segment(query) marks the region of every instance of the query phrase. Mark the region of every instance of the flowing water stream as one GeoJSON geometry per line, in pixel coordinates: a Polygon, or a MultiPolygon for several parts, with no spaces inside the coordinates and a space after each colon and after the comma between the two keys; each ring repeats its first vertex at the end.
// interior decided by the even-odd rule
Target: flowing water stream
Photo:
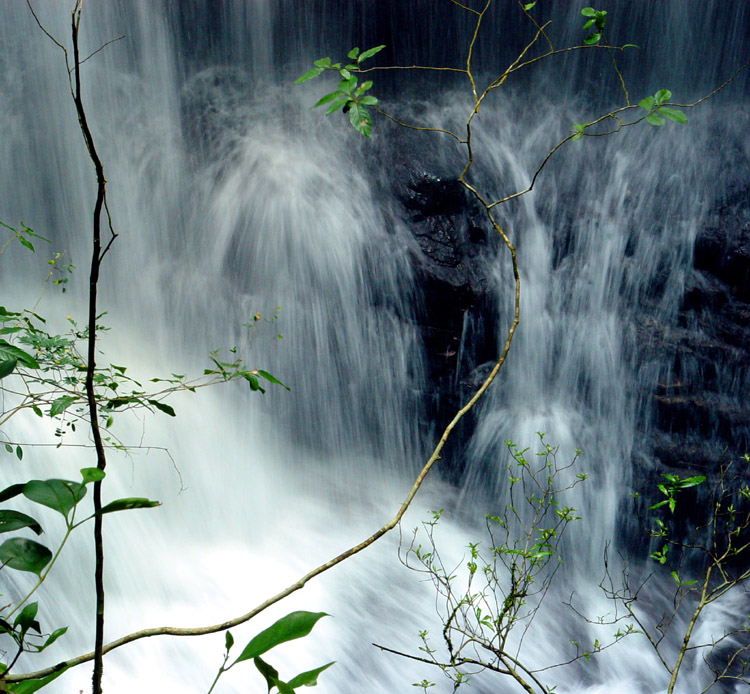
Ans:
{"type": "MultiPolygon", "coordinates": [[[[246,343],[246,322],[256,313],[273,319],[253,331],[247,360],[291,385],[260,396],[233,385],[176,399],[177,417],[122,421],[121,437],[171,451],[139,450],[110,462],[111,496],[150,496],[164,502],[160,509],[112,516],[106,527],[108,639],[149,625],[207,625],[245,612],[313,567],[360,540],[393,515],[432,444],[424,434],[425,365],[414,317],[421,298],[408,260],[414,241],[377,184],[395,155],[385,126],[368,142],[308,106],[317,99],[315,89],[290,86],[312,58],[387,42],[384,62],[457,63],[468,19],[451,3],[324,2],[114,0],[86,6],[82,27],[86,47],[126,35],[83,66],[84,95],[109,182],[110,205],[119,236],[103,267],[102,300],[111,330],[100,343],[108,358],[142,377],[202,371],[209,350],[246,343]]],[[[506,368],[481,405],[475,432],[443,462],[463,470],[459,486],[431,478],[408,517],[411,528],[433,507],[448,508],[441,530],[446,553],[459,559],[467,542],[479,536],[482,515],[504,504],[503,451],[506,438],[530,446],[540,430],[567,455],[578,446],[589,478],[570,501],[585,519],[564,547],[569,558],[559,587],[529,638],[529,659],[540,664],[569,656],[569,639],[591,640],[597,636],[560,603],[573,592],[584,596],[590,615],[611,610],[596,590],[607,542],[628,551],[620,505],[637,484],[630,464],[651,414],[643,393],[654,387],[663,367],[638,361],[632,319],[648,300],[666,324],[676,317],[696,235],[712,202],[741,174],[726,164],[731,152],[750,153],[745,77],[690,116],[690,125],[635,129],[615,138],[566,146],[532,193],[498,212],[518,248],[523,285],[521,325],[506,368]]],[[[72,301],[83,307],[94,177],[80,139],[59,50],[40,33],[23,2],[13,0],[3,7],[0,91],[0,220],[23,221],[70,253],[78,269],[65,298],[46,293],[39,310],[62,328],[72,301]]],[[[288,675],[334,660],[338,663],[320,678],[320,692],[396,694],[426,676],[451,689],[425,666],[377,652],[372,641],[415,653],[419,628],[436,628],[431,589],[397,562],[395,537],[356,557],[234,634],[240,643],[292,608],[330,612],[309,637],[271,661],[288,675]]],[[[571,126],[620,98],[606,62],[584,54],[523,76],[489,104],[478,120],[476,182],[486,190],[504,194],[525,186],[543,155],[571,126]]],[[[746,52],[750,7],[742,2],[652,2],[609,3],[615,41],[639,43],[641,52],[626,69],[637,98],[666,86],[687,103],[728,78],[746,52]]],[[[141,641],[106,657],[106,692],[205,692],[221,659],[223,636],[199,639],[141,641]]],[[[596,661],[549,679],[564,693],[663,692],[665,679],[652,652],[634,637],[596,661]]],[[[67,552],[41,598],[59,624],[72,625],[49,662],[91,648],[84,615],[93,613],[87,544],[82,536],[67,552]]],[[[382,78],[384,100],[433,124],[460,123],[467,99],[457,82],[431,79],[382,78]]],[[[73,478],[91,460],[78,449],[28,448],[22,465],[2,464],[10,484],[19,475],[73,478]]],[[[504,8],[490,17],[476,53],[480,70],[511,59],[527,33],[514,13],[504,8]]],[[[24,307],[40,290],[45,259],[18,253],[2,265],[3,305],[24,307]]],[[[512,297],[506,256],[488,250],[500,324],[483,326],[503,338],[512,297]]],[[[38,2],[39,16],[53,34],[67,40],[68,2],[38,2]]],[[[263,691],[251,664],[227,674],[219,692],[263,691]]],[[[57,679],[50,692],[86,692],[90,674],[83,666],[57,679]]],[[[55,441],[34,419],[14,421],[13,438],[22,441],[55,441]]],[[[557,19],[561,41],[575,41],[582,22],[575,2],[557,19]]],[[[722,630],[739,606],[726,604],[713,611],[705,629],[722,630]]],[[[425,147],[451,166],[459,154],[443,141],[425,138],[425,147]]],[[[510,684],[477,679],[474,692],[512,692],[510,684]]],[[[688,673],[681,693],[701,690],[688,673]]]]}

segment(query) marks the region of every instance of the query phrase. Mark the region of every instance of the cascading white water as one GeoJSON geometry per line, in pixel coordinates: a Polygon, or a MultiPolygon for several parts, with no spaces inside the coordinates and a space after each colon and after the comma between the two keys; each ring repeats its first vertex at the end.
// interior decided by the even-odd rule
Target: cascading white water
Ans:
{"type": "MultiPolygon", "coordinates": [[[[233,387],[178,398],[176,422],[158,418],[121,425],[124,439],[169,448],[179,471],[157,450],[111,461],[110,495],[148,495],[164,502],[158,510],[113,516],[107,525],[108,638],[146,626],[207,624],[242,613],[316,565],[358,541],[393,514],[431,442],[420,440],[419,412],[425,382],[412,305],[419,300],[407,257],[412,242],[406,229],[385,223],[390,201],[376,198],[368,167],[374,159],[390,160],[386,136],[366,142],[307,108],[315,96],[290,84],[304,60],[337,49],[342,36],[384,28],[357,5],[336,30],[307,7],[274,9],[267,3],[221,3],[221,9],[140,2],[86,7],[85,44],[92,47],[123,33],[128,36],[86,63],[83,90],[109,180],[111,208],[120,236],[105,264],[102,301],[114,330],[101,341],[108,358],[144,377],[202,370],[209,350],[245,341],[244,323],[256,312],[279,319],[254,333],[248,359],[291,385],[291,393],[272,388],[264,397],[233,387]]],[[[638,387],[656,375],[633,364],[626,321],[658,278],[665,285],[660,307],[665,320],[674,316],[695,233],[721,175],[709,123],[728,122],[724,139],[747,150],[747,137],[728,106],[693,114],[689,128],[633,132],[605,142],[580,142],[554,161],[534,192],[499,213],[519,249],[523,286],[522,322],[507,367],[481,407],[481,420],[465,451],[465,475],[460,490],[431,480],[406,525],[415,525],[428,507],[447,506],[462,518],[444,520],[446,551],[459,557],[482,515],[503,502],[502,441],[531,444],[538,430],[567,451],[578,445],[591,478],[573,502],[587,521],[565,548],[570,558],[562,589],[540,620],[529,658],[540,663],[566,657],[569,638],[586,632],[558,602],[576,590],[594,615],[610,609],[593,591],[600,577],[604,544],[617,538],[618,505],[631,489],[630,460],[636,421],[643,413],[638,387]],[[570,247],[560,248],[561,229],[570,228],[570,247]]],[[[3,57],[0,220],[22,220],[70,252],[79,269],[65,301],[47,295],[44,313],[60,322],[72,299],[82,305],[93,177],[78,134],[58,50],[40,34],[23,3],[14,3],[0,34],[8,50],[3,57]]],[[[413,692],[412,682],[436,675],[427,668],[375,652],[372,641],[414,652],[417,630],[434,624],[430,590],[398,564],[394,537],[340,567],[235,634],[238,643],[291,609],[325,610],[336,616],[272,662],[290,674],[336,659],[338,664],[321,678],[320,692],[413,692]]],[[[479,117],[477,179],[487,189],[507,192],[524,186],[547,148],[588,112],[585,100],[566,93],[558,101],[545,98],[550,82],[541,81],[501,96],[479,117]]],[[[220,660],[223,637],[194,641],[161,639],[141,642],[107,656],[105,691],[206,691],[220,660]]],[[[72,625],[49,662],[89,648],[90,589],[86,537],[69,548],[41,600],[57,623],[72,625]]],[[[664,685],[653,656],[634,638],[590,666],[560,675],[559,692],[657,692],[664,685]]],[[[22,475],[72,477],[89,461],[79,452],[28,448],[23,464],[8,472],[9,484],[22,475]]],[[[3,304],[25,307],[44,275],[25,253],[2,265],[3,304]]],[[[263,691],[251,664],[222,678],[222,691],[263,691]]],[[[67,34],[68,10],[61,3],[38,8],[42,21],[62,40],[67,34]]],[[[495,269],[502,335],[509,299],[507,261],[499,252],[495,269]]],[[[83,666],[56,680],[51,692],[87,690],[89,673],[83,666]]],[[[31,443],[52,435],[33,420],[13,422],[13,438],[31,443]]],[[[459,98],[449,85],[428,118],[454,118],[459,98]]],[[[424,50],[445,59],[451,52],[431,34],[424,50]]],[[[476,680],[477,692],[514,691],[510,685],[476,680]]],[[[637,28],[645,23],[642,7],[631,18],[637,28]]],[[[720,631],[727,617],[717,610],[715,628],[720,631]]]]}

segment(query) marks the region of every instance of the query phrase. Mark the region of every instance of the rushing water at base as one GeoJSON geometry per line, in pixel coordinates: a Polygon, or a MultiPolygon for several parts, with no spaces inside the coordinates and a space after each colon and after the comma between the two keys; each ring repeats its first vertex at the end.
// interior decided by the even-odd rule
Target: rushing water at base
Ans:
{"type": "MultiPolygon", "coordinates": [[[[109,180],[110,204],[119,237],[104,266],[101,304],[113,329],[100,342],[106,357],[145,378],[174,371],[200,373],[210,350],[246,342],[244,324],[255,313],[278,318],[254,331],[248,362],[270,371],[293,387],[258,396],[233,385],[175,399],[178,417],[125,421],[117,431],[125,441],[167,447],[112,459],[107,483],[113,496],[142,495],[162,500],[160,509],[112,516],[107,525],[107,638],[152,625],[207,625],[244,612],[341,550],[359,541],[394,513],[431,444],[422,437],[425,372],[414,316],[420,297],[408,259],[415,243],[374,184],[393,157],[386,125],[366,142],[337,122],[309,109],[315,90],[290,86],[308,60],[354,46],[389,42],[393,62],[454,63],[464,21],[451,5],[442,20],[421,3],[346,2],[346,11],[320,3],[169,3],[141,1],[86,6],[83,27],[87,47],[127,35],[85,64],[84,95],[109,180]]],[[[504,504],[503,441],[532,445],[539,430],[566,455],[579,446],[590,480],[570,500],[585,519],[564,547],[569,561],[529,641],[528,658],[539,665],[570,656],[569,639],[599,639],[561,604],[573,592],[585,596],[588,614],[607,614],[612,608],[597,591],[606,544],[618,540],[618,506],[637,483],[629,468],[637,425],[650,415],[639,396],[658,374],[635,360],[628,320],[646,298],[656,298],[663,321],[674,320],[694,240],[708,207],[737,173],[724,166],[729,151],[748,153],[748,107],[723,97],[693,113],[688,128],[640,129],[612,139],[569,146],[552,163],[533,193],[497,212],[518,248],[523,287],[521,325],[506,368],[484,401],[475,434],[460,450],[461,486],[451,488],[434,474],[407,518],[406,528],[416,525],[430,508],[447,508],[441,531],[446,554],[459,562],[467,542],[478,538],[482,515],[504,504]]],[[[73,300],[83,307],[93,175],[81,144],[58,51],[36,28],[23,2],[12,2],[3,23],[0,220],[22,220],[69,252],[79,268],[64,300],[46,295],[42,312],[60,325],[73,300]]],[[[389,537],[234,633],[238,644],[292,608],[330,612],[311,636],[269,659],[286,674],[338,661],[320,680],[320,692],[394,694],[427,676],[449,690],[428,667],[378,652],[371,642],[416,653],[418,629],[436,627],[431,589],[396,561],[397,537],[389,537]]],[[[531,74],[492,101],[478,119],[476,180],[484,189],[503,194],[523,187],[547,150],[600,101],[616,100],[604,68],[589,57],[565,62],[556,74],[531,74]]],[[[639,95],[667,85],[686,100],[727,77],[740,52],[749,12],[743,3],[672,3],[611,7],[614,27],[630,27],[655,70],[630,66],[639,95]],[[713,59],[701,26],[725,26],[726,48],[713,59]]],[[[206,691],[221,659],[223,636],[199,639],[148,639],[106,656],[106,692],[206,691]]],[[[635,636],[598,659],[550,680],[563,693],[663,692],[664,678],[653,653],[635,636]]],[[[86,614],[93,614],[90,577],[87,539],[79,536],[43,592],[41,604],[72,629],[49,656],[51,662],[90,648],[86,614]]],[[[420,87],[382,79],[389,103],[421,113],[431,124],[460,123],[466,96],[454,84],[426,83],[434,99],[425,111],[420,87]]],[[[31,448],[8,475],[71,477],[91,462],[76,449],[31,448]]],[[[44,272],[22,253],[2,259],[3,304],[24,307],[37,294],[44,272]]],[[[503,337],[510,303],[508,259],[499,251],[493,262],[500,325],[485,327],[503,337]]],[[[219,691],[263,691],[251,664],[226,674],[219,691]]],[[[69,21],[63,3],[39,3],[40,19],[61,39],[69,21]]],[[[83,666],[57,679],[50,692],[86,691],[90,672],[83,666]]],[[[17,441],[55,440],[34,418],[12,422],[17,441]]],[[[719,634],[742,606],[723,603],[703,626],[719,634]]],[[[504,12],[492,17],[487,33],[505,25],[516,41],[522,26],[504,12]]],[[[476,679],[475,692],[514,692],[508,683],[476,679]]],[[[572,10],[559,24],[572,41],[581,19],[572,10]]],[[[449,163],[457,154],[444,141],[425,139],[449,163]]],[[[495,44],[484,38],[477,59],[487,67],[495,44]]],[[[686,673],[682,693],[699,691],[686,673]]],[[[657,586],[647,602],[659,604],[657,586]]]]}

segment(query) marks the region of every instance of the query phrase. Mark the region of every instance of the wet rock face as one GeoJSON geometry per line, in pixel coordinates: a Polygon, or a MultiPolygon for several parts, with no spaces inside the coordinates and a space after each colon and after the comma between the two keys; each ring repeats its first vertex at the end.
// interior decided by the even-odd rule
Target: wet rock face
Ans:
{"type": "Polygon", "coordinates": [[[428,387],[425,392],[426,420],[429,426],[441,429],[462,404],[472,376],[482,364],[494,358],[496,350],[494,301],[491,296],[490,262],[498,246],[487,232],[478,206],[471,200],[463,186],[454,178],[444,178],[426,173],[429,167],[416,164],[417,158],[400,162],[399,173],[391,187],[399,204],[394,213],[409,231],[415,242],[411,248],[410,259],[419,295],[416,318],[425,353],[428,387]]]}
{"type": "Polygon", "coordinates": [[[733,192],[717,204],[709,217],[711,223],[697,236],[694,253],[694,267],[687,280],[677,326],[673,328],[651,328],[651,350],[660,351],[667,359],[668,368],[655,392],[650,394],[653,416],[647,442],[654,458],[663,465],[686,470],[714,470],[721,458],[734,459],[750,449],[750,187],[733,192]]]}

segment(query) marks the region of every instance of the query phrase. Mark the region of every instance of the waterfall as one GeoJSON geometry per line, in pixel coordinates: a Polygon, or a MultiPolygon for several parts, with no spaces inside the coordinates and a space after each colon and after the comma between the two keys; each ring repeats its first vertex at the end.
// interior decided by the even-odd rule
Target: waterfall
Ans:
{"type": "MultiPolygon", "coordinates": [[[[82,66],[83,95],[104,164],[117,239],[102,268],[101,301],[110,330],[99,343],[105,356],[140,379],[203,371],[211,350],[240,346],[250,366],[266,369],[292,388],[259,395],[233,384],[175,398],[176,417],[120,417],[114,430],[127,443],[154,446],[111,458],[106,487],[117,496],[149,496],[163,502],[158,509],[111,515],[106,523],[107,641],[143,627],[204,625],[242,614],[392,518],[434,442],[430,373],[418,324],[424,296],[410,259],[419,251],[390,183],[401,175],[402,151],[417,152],[425,174],[451,178],[463,155],[448,141],[377,122],[368,142],[339,120],[308,108],[320,96],[317,85],[292,86],[312,59],[385,43],[382,63],[452,65],[461,61],[471,17],[449,2],[398,2],[110,0],[85,6],[82,27],[84,53],[124,34],[82,66]]],[[[407,531],[435,508],[447,508],[441,529],[446,555],[459,562],[467,543],[481,538],[482,518],[505,504],[504,440],[531,447],[539,430],[567,456],[580,447],[587,479],[570,498],[584,519],[567,540],[561,583],[532,634],[531,662],[566,659],[571,638],[594,639],[595,629],[577,623],[561,602],[576,592],[593,615],[612,609],[597,591],[606,547],[640,558],[641,529],[628,516],[627,499],[658,474],[648,437],[655,419],[651,395],[665,378],[700,379],[699,365],[684,363],[676,375],[669,356],[643,357],[651,322],[676,327],[698,232],[710,222],[716,200],[747,179],[750,156],[746,73],[689,116],[689,125],[631,129],[617,136],[571,143],[551,161],[532,193],[498,209],[498,218],[518,248],[522,287],[521,323],[508,360],[459,443],[450,447],[406,518],[407,531]]],[[[0,221],[26,223],[70,255],[77,267],[64,297],[47,288],[37,310],[63,331],[66,312],[84,316],[94,175],[80,137],[59,49],[42,35],[23,1],[4,7],[2,68],[0,221]]],[[[233,633],[238,645],[293,608],[329,612],[312,634],[268,659],[286,675],[337,660],[318,685],[322,692],[393,694],[426,677],[449,690],[430,667],[378,652],[370,643],[417,653],[419,629],[436,629],[432,590],[397,562],[398,537],[388,537],[233,633]]],[[[526,70],[488,102],[476,120],[475,184],[498,197],[526,186],[545,153],[573,127],[622,100],[608,62],[589,50],[526,70]]],[[[750,6],[745,3],[608,2],[611,42],[639,44],[619,59],[634,101],[668,86],[680,102],[694,101],[728,78],[746,56],[750,6]]],[[[147,639],[115,651],[105,659],[105,692],[206,691],[222,659],[223,635],[193,639],[147,639]]],[[[84,529],[63,555],[40,596],[42,627],[70,626],[69,632],[44,657],[23,661],[32,669],[91,649],[92,597],[89,540],[84,529]]],[[[654,655],[635,637],[551,681],[565,694],[662,691],[664,680],[654,655]]],[[[377,74],[375,91],[388,106],[435,126],[461,125],[468,94],[458,78],[377,74]]],[[[481,366],[472,341],[503,342],[512,300],[507,254],[490,242],[477,262],[487,270],[490,310],[481,318],[466,317],[454,385],[481,366]]],[[[478,75],[510,62],[530,33],[516,7],[504,4],[488,16],[475,52],[478,75]]],[[[0,259],[3,306],[28,308],[42,291],[48,248],[31,255],[17,248],[0,259]]],[[[92,460],[78,448],[26,447],[23,463],[4,464],[4,485],[35,477],[75,478],[92,460]]],[[[561,44],[579,40],[582,21],[577,2],[562,9],[539,2],[540,19],[553,19],[561,44]]],[[[14,419],[4,434],[22,442],[55,442],[54,428],[33,417],[14,419]]],[[[64,43],[68,38],[68,3],[38,3],[39,19],[64,43]]],[[[258,674],[246,663],[222,678],[220,692],[263,691],[258,674]]],[[[56,679],[49,692],[87,691],[90,673],[83,665],[56,679]]],[[[724,603],[710,614],[705,633],[719,633],[745,605],[724,603]]],[[[746,376],[720,365],[719,388],[747,394],[746,376]]],[[[476,678],[475,692],[515,692],[508,681],[476,678]]],[[[688,671],[681,692],[695,691],[688,671]]],[[[663,600],[655,585],[648,604],[663,600]]],[[[55,518],[43,516],[54,537],[55,518]]]]}

